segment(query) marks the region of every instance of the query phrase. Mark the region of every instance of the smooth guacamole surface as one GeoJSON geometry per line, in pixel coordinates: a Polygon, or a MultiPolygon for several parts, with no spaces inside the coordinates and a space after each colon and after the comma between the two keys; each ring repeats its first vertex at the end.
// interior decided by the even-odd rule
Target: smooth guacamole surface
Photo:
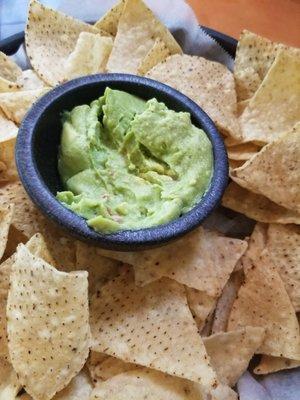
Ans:
{"type": "Polygon", "coordinates": [[[63,114],[63,124],[58,162],[58,168],[65,190],[57,193],[57,198],[66,206],[87,220],[88,225],[97,231],[108,233],[120,230],[145,228],[165,223],[176,218],[191,209],[209,187],[213,169],[213,156],[211,143],[205,133],[191,123],[190,113],[172,111],[154,98],[147,102],[128,93],[107,88],[103,96],[88,105],[81,105],[63,114]]]}

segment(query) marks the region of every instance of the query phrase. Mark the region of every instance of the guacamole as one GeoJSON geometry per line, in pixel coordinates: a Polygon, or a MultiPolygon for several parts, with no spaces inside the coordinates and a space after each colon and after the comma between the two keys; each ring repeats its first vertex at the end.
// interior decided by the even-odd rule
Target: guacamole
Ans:
{"type": "Polygon", "coordinates": [[[154,98],[147,102],[128,93],[107,88],[103,96],[88,105],[81,105],[63,114],[63,124],[58,162],[58,168],[65,190],[57,193],[57,198],[67,207],[86,219],[89,226],[97,231],[107,233],[128,229],[138,229],[155,226],[172,220],[191,209],[203,195],[209,186],[213,169],[213,156],[211,143],[203,131],[192,124],[190,114],[171,110],[154,98]]]}

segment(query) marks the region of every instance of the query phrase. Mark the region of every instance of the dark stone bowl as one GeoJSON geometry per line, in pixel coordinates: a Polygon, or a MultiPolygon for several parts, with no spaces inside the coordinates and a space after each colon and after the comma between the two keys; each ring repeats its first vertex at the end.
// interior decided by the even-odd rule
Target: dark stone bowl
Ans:
{"type": "Polygon", "coordinates": [[[75,237],[107,249],[126,251],[139,250],[159,246],[180,237],[200,225],[219,203],[227,184],[228,176],[228,160],[223,141],[214,124],[204,111],[190,99],[170,87],[156,81],[132,75],[122,74],[100,74],[75,79],[53,89],[37,101],[27,114],[22,123],[18,134],[16,146],[16,161],[20,178],[29,196],[39,209],[48,217],[75,237]],[[170,108],[176,111],[185,111],[191,114],[193,124],[201,128],[205,131],[213,145],[214,163],[214,174],[208,191],[194,208],[177,219],[165,224],[146,229],[121,231],[113,234],[100,234],[89,227],[84,219],[62,205],[55,197],[58,190],[63,190],[57,168],[57,157],[61,131],[61,111],[66,110],[71,110],[74,106],[90,102],[102,95],[107,86],[112,88],[126,91],[147,100],[154,97],[163,102],[170,108]]]}

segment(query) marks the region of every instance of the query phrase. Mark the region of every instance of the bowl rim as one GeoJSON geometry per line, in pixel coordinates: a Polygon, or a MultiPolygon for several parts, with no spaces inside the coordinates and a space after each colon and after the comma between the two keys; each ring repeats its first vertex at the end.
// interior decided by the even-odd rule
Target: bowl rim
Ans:
{"type": "Polygon", "coordinates": [[[126,251],[157,247],[182,236],[199,226],[219,204],[228,182],[228,159],[224,142],[215,125],[208,115],[192,100],[172,87],[148,78],[127,74],[115,73],[111,74],[100,74],[90,75],[74,79],[56,87],[37,100],[30,109],[22,121],[17,137],[15,151],[16,164],[20,179],[26,192],[37,207],[50,219],[77,239],[85,241],[103,248],[126,251]],[[39,172],[34,156],[32,143],[35,135],[35,127],[49,106],[61,97],[81,87],[95,84],[100,82],[117,84],[125,82],[134,86],[151,87],[152,90],[162,92],[166,97],[176,98],[177,102],[184,104],[183,109],[188,108],[196,125],[200,125],[212,143],[214,162],[214,169],[210,184],[205,194],[191,210],[179,217],[167,223],[153,227],[134,230],[124,230],[109,234],[97,232],[88,226],[85,219],[67,208],[56,199],[47,186],[39,172]]]}

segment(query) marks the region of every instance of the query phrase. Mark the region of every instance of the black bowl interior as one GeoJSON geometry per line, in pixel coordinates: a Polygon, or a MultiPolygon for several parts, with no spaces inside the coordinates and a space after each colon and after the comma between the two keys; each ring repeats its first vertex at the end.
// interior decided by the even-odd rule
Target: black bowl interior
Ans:
{"type": "Polygon", "coordinates": [[[69,82],[54,89],[41,98],[31,109],[24,119],[19,131],[16,148],[16,161],[20,176],[25,188],[29,195],[39,208],[53,220],[79,239],[89,241],[106,248],[122,250],[133,250],[157,246],[183,235],[197,226],[212,210],[218,203],[225,189],[227,182],[228,170],[227,157],[223,142],[213,123],[205,113],[192,101],[172,88],[152,80],[131,75],[119,74],[100,74],[77,79],[69,82]],[[64,110],[70,110],[77,105],[89,103],[103,94],[107,87],[126,91],[147,100],[154,97],[163,102],[170,108],[176,111],[185,111],[191,114],[193,124],[203,129],[213,143],[214,155],[214,175],[208,192],[192,210],[178,219],[167,224],[156,227],[134,231],[123,231],[108,235],[98,233],[88,227],[84,219],[78,216],[60,204],[55,198],[56,192],[63,189],[57,168],[57,158],[62,126],[61,115],[64,110]]]}

